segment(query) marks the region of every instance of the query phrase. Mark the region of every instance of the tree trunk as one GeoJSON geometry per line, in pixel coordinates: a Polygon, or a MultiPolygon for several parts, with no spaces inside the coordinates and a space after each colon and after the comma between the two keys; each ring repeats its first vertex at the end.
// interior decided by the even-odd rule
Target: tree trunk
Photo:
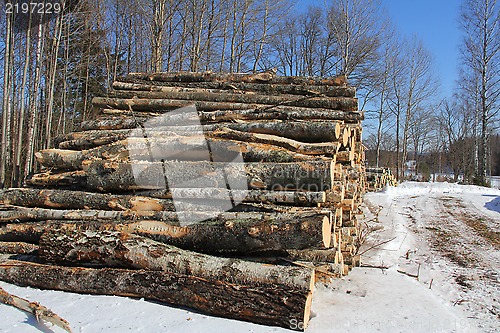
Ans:
{"type": "Polygon", "coordinates": [[[140,91],[116,90],[110,92],[109,96],[116,98],[130,98],[139,99],[143,98],[152,99],[180,100],[189,101],[226,102],[271,105],[287,105],[303,107],[324,108],[337,110],[356,111],[358,107],[357,99],[353,97],[324,97],[320,94],[307,94],[310,96],[296,95],[268,95],[252,93],[233,93],[226,91],[213,91],[201,89],[185,89],[181,90],[167,89],[160,91],[140,91]]]}
{"type": "Polygon", "coordinates": [[[208,138],[201,136],[182,137],[178,136],[170,136],[165,138],[155,137],[150,139],[138,138],[130,138],[107,145],[81,151],[58,149],[48,149],[40,151],[35,154],[38,162],[48,168],[60,170],[75,170],[82,169],[85,160],[93,160],[104,159],[118,162],[139,161],[137,160],[148,161],[154,157],[159,161],[163,155],[168,156],[175,155],[176,160],[189,161],[204,161],[209,160],[220,161],[240,152],[245,162],[257,162],[262,161],[280,163],[295,162],[315,160],[328,160],[323,157],[300,154],[281,147],[269,144],[220,139],[216,137],[208,138]]]}
{"type": "Polygon", "coordinates": [[[18,143],[17,148],[15,155],[14,184],[13,186],[18,186],[21,184],[24,177],[21,159],[25,142],[24,137],[26,133],[25,123],[26,111],[26,94],[28,71],[30,66],[31,50],[32,46],[31,42],[32,22],[32,13],[30,12],[28,20],[28,28],[26,32],[26,42],[24,64],[21,84],[20,99],[19,120],[17,142],[18,143]]]}
{"type": "Polygon", "coordinates": [[[71,230],[98,230],[108,228],[112,230],[116,228],[116,223],[107,220],[108,224],[103,223],[103,221],[78,221],[50,220],[48,221],[38,222],[20,223],[6,224],[2,223],[0,227],[0,241],[5,242],[21,242],[34,244],[38,244],[41,236],[44,232],[60,228],[71,230]]]}
{"type": "Polygon", "coordinates": [[[277,76],[272,73],[268,72],[253,74],[245,74],[237,73],[223,74],[208,72],[203,73],[203,72],[194,73],[188,72],[180,72],[176,73],[155,73],[151,74],[145,73],[131,73],[126,76],[126,79],[138,79],[151,81],[170,82],[227,82],[236,83],[240,82],[253,83],[285,84],[306,85],[317,85],[338,86],[347,85],[347,78],[343,75],[332,78],[300,77],[287,76],[283,77],[277,76]]]}
{"type": "Polygon", "coordinates": [[[294,121],[268,121],[266,122],[254,122],[227,124],[205,125],[207,131],[211,131],[219,129],[227,128],[239,131],[246,132],[265,134],[275,135],[304,142],[314,142],[318,143],[329,142],[335,142],[339,137],[339,123],[334,121],[310,121],[306,122],[294,121]]]}
{"type": "Polygon", "coordinates": [[[84,131],[93,130],[106,130],[129,129],[136,128],[143,124],[149,119],[146,117],[117,116],[113,116],[111,117],[100,117],[96,119],[88,120],[81,122],[79,126],[80,130],[84,131]]]}
{"type": "Polygon", "coordinates": [[[0,253],[3,254],[30,254],[38,250],[38,246],[33,244],[22,242],[6,242],[0,241],[0,253]]]}
{"type": "Polygon", "coordinates": [[[198,110],[207,111],[212,111],[228,109],[252,109],[256,108],[267,109],[285,105],[290,106],[310,108],[319,108],[348,111],[358,111],[358,101],[356,98],[338,97],[330,97],[326,98],[316,97],[298,97],[293,95],[288,96],[274,96],[243,94],[203,94],[173,93],[169,95],[178,97],[170,98],[153,98],[158,97],[168,96],[164,93],[146,92],[130,92],[120,91],[113,95],[123,96],[122,98],[102,97],[96,97],[91,101],[95,107],[110,108],[139,111],[171,110],[195,104],[198,110]]]}
{"type": "Polygon", "coordinates": [[[148,163],[150,162],[122,163],[98,161],[90,161],[85,167],[85,171],[76,171],[53,174],[49,172],[36,174],[28,180],[28,184],[47,187],[71,187],[75,189],[80,189],[84,188],[104,192],[119,192],[137,190],[164,189],[168,187],[175,188],[201,188],[206,187],[227,188],[228,184],[233,184],[232,189],[246,189],[246,185],[250,189],[273,190],[290,190],[313,191],[317,192],[332,189],[334,161],[282,163],[251,162],[247,163],[213,162],[180,162],[172,161],[148,163]]]}
{"type": "Polygon", "coordinates": [[[256,92],[268,95],[278,95],[282,94],[306,96],[320,95],[330,97],[355,97],[356,89],[349,86],[305,85],[283,84],[267,84],[255,83],[233,82],[168,82],[168,85],[161,82],[154,82],[139,80],[121,79],[113,83],[113,89],[123,91],[139,91],[162,92],[205,92],[222,93],[233,92],[237,93],[246,92],[256,92]]]}
{"type": "MultiPolygon", "coordinates": [[[[279,107],[268,110],[251,109],[243,110],[221,110],[208,112],[204,111],[198,111],[196,117],[192,117],[191,121],[201,121],[202,123],[219,122],[233,122],[236,120],[244,120],[248,121],[253,120],[282,120],[286,121],[301,120],[322,120],[355,122],[363,120],[364,116],[362,112],[354,111],[343,111],[316,109],[307,109],[288,107],[279,107]]],[[[147,121],[154,121],[149,117],[149,114],[144,112],[132,112],[128,110],[104,109],[103,112],[109,114],[115,114],[115,116],[107,117],[102,117],[98,119],[85,121],[79,126],[83,130],[98,130],[125,129],[136,128],[142,125],[147,121]]],[[[150,117],[162,115],[160,113],[152,113],[150,117]]],[[[176,120],[174,116],[169,116],[167,119],[174,121],[176,120]]]]}
{"type": "MultiPolygon", "coordinates": [[[[212,132],[221,131],[226,131],[230,129],[242,132],[246,132],[273,135],[308,143],[323,143],[328,142],[331,144],[338,141],[340,134],[339,126],[338,122],[316,121],[305,122],[295,121],[266,121],[262,122],[224,123],[219,124],[197,125],[165,126],[157,126],[153,123],[148,125],[145,130],[148,138],[172,136],[172,135],[185,136],[200,135],[202,130],[207,135],[212,137],[217,136],[212,132]]],[[[131,137],[138,137],[139,129],[122,129],[120,130],[97,130],[69,133],[63,136],[56,138],[56,145],[61,149],[86,149],[115,142],[131,137]]],[[[262,141],[258,143],[267,143],[262,141]]]]}
{"type": "Polygon", "coordinates": [[[126,191],[146,189],[165,189],[167,185],[164,177],[168,175],[173,182],[169,184],[171,187],[182,188],[196,187],[227,188],[227,180],[235,180],[237,186],[245,186],[239,183],[246,179],[247,185],[250,189],[290,190],[313,191],[324,191],[332,188],[334,162],[261,163],[253,162],[243,164],[239,163],[184,162],[146,163],[134,163],[135,176],[131,164],[94,161],[85,167],[86,171],[76,171],[52,174],[50,172],[35,174],[26,182],[32,186],[55,187],[83,188],[105,192],[116,191],[126,191]],[[224,171],[225,177],[207,177],[217,170],[224,171]],[[163,171],[168,169],[167,174],[163,171]]]}
{"type": "MultiPolygon", "coordinates": [[[[143,211],[158,211],[171,210],[172,204],[172,193],[166,190],[162,191],[144,191],[131,195],[124,194],[120,195],[64,190],[19,188],[0,191],[0,203],[6,205],[13,205],[17,206],[62,209],[122,210],[143,211]]],[[[287,191],[243,190],[234,190],[230,192],[233,198],[242,198],[242,202],[254,202],[268,204],[294,204],[302,206],[315,206],[326,201],[326,192],[297,192],[287,191]]],[[[228,200],[228,189],[193,188],[177,190],[176,195],[186,200],[194,199],[228,200]]]]}
{"type": "Polygon", "coordinates": [[[246,254],[261,251],[282,251],[286,249],[323,248],[329,248],[331,240],[331,216],[327,213],[313,212],[283,213],[227,212],[214,217],[215,214],[184,212],[181,221],[187,221],[184,226],[179,226],[179,215],[171,212],[163,212],[165,219],[148,220],[146,216],[142,221],[134,222],[133,218],[126,216],[122,219],[113,218],[112,215],[123,216],[123,212],[106,212],[100,211],[101,215],[97,216],[95,212],[75,211],[44,211],[40,209],[31,212],[38,215],[27,216],[25,213],[19,220],[4,217],[3,221],[18,221],[19,225],[10,224],[1,227],[0,241],[18,241],[36,243],[43,232],[57,228],[64,228],[70,230],[78,229],[105,230],[118,230],[137,234],[186,249],[210,253],[239,253],[246,254]],[[34,221],[47,220],[43,223],[19,223],[21,219],[34,221]],[[53,221],[42,213],[53,214],[53,221]]]}
{"type": "Polygon", "coordinates": [[[313,279],[314,274],[309,270],[305,270],[304,282],[287,287],[277,286],[248,286],[231,284],[226,281],[210,280],[197,276],[174,273],[166,274],[162,271],[120,269],[108,268],[99,269],[91,268],[54,266],[34,263],[8,260],[0,263],[0,280],[10,283],[37,288],[59,290],[78,293],[112,295],[152,299],[180,306],[187,306],[208,314],[263,324],[280,326],[290,328],[290,320],[303,321],[305,327],[309,319],[312,290],[310,283],[313,279]]]}
{"type": "Polygon", "coordinates": [[[45,39],[42,37],[45,30],[45,23],[44,25],[41,19],[38,25],[36,55],[36,63],[33,87],[34,87],[33,94],[30,99],[30,108],[31,110],[29,119],[28,130],[26,141],[28,145],[26,160],[24,167],[24,174],[27,176],[32,172],[34,164],[34,155],[38,141],[38,127],[40,119],[39,114],[39,100],[41,97],[40,89],[41,79],[41,69],[43,61],[43,51],[45,43],[45,39]]]}
{"type": "Polygon", "coordinates": [[[11,179],[8,177],[11,155],[11,137],[12,97],[12,79],[14,64],[14,46],[13,39],[14,17],[13,13],[7,13],[5,23],[6,27],[4,49],[3,83],[2,116],[1,144],[0,163],[0,188],[8,187],[11,179]]]}
{"type": "Polygon", "coordinates": [[[341,143],[335,142],[309,143],[301,142],[271,134],[251,133],[233,130],[228,128],[223,128],[223,129],[207,134],[212,137],[219,137],[221,138],[247,142],[253,142],[273,145],[283,147],[287,149],[301,154],[312,155],[318,155],[335,156],[337,153],[341,143]]]}
{"type": "Polygon", "coordinates": [[[323,250],[321,249],[305,249],[301,250],[291,249],[287,249],[287,257],[293,260],[308,261],[314,263],[339,263],[339,251],[335,248],[330,249],[323,250]]]}
{"type": "Polygon", "coordinates": [[[145,98],[141,99],[132,98],[128,99],[123,99],[103,97],[95,97],[92,102],[94,107],[99,108],[124,110],[123,113],[127,115],[126,111],[147,112],[153,112],[162,113],[192,105],[195,105],[196,109],[200,111],[234,110],[263,109],[276,107],[273,105],[269,105],[242,103],[199,101],[164,99],[149,99],[145,98]]]}
{"type": "MultiPolygon", "coordinates": [[[[312,155],[321,155],[334,156],[340,147],[340,143],[336,142],[306,143],[287,138],[269,134],[251,133],[233,130],[228,128],[223,128],[214,132],[206,133],[206,137],[211,137],[206,140],[218,140],[223,139],[277,146],[299,154],[312,155]]],[[[89,131],[81,133],[73,133],[59,138],[59,140],[68,140],[58,143],[59,149],[72,149],[85,150],[107,145],[127,139],[129,132],[117,131],[89,131]]],[[[159,133],[158,136],[163,138],[167,137],[173,141],[175,137],[179,140],[190,138],[187,132],[185,137],[177,133],[163,132],[161,137],[159,133]]],[[[74,157],[70,158],[78,160],[84,159],[83,154],[77,152],[74,154],[81,154],[82,156],[78,158],[74,157]]],[[[149,133],[152,141],[156,137],[155,132],[149,133]]],[[[102,154],[101,150],[93,150],[97,155],[102,154]]],[[[108,148],[102,148],[105,150],[113,148],[117,148],[117,146],[111,146],[108,148]]],[[[113,154],[117,152],[111,150],[113,154]]],[[[199,135],[197,132],[194,136],[199,135]]]]}
{"type": "MultiPolygon", "coordinates": [[[[319,203],[325,202],[326,198],[326,193],[322,191],[317,192],[311,191],[278,191],[256,190],[229,190],[233,198],[241,198],[242,202],[248,202],[276,204],[296,204],[300,206],[315,206],[319,203]]],[[[187,199],[206,198],[211,198],[215,200],[227,200],[228,189],[206,188],[186,188],[176,190],[176,194],[180,197],[187,199]]],[[[150,191],[140,191],[134,192],[138,195],[146,196],[156,198],[172,198],[172,193],[167,190],[152,190],[150,191]]]]}
{"type": "Polygon", "coordinates": [[[87,264],[111,267],[117,267],[152,270],[194,276],[214,281],[222,281],[242,285],[274,285],[287,286],[306,290],[312,288],[311,271],[289,267],[264,265],[239,259],[216,257],[184,250],[137,235],[114,231],[73,231],[55,230],[43,234],[40,240],[39,249],[39,256],[45,261],[61,264],[87,264]]]}
{"type": "Polygon", "coordinates": [[[26,184],[33,186],[50,187],[54,187],[65,188],[65,187],[82,189],[86,185],[87,181],[87,176],[85,172],[81,170],[77,171],[73,171],[61,173],[53,174],[51,172],[47,172],[35,174],[26,180],[26,184]]]}
{"type": "Polygon", "coordinates": [[[208,253],[234,253],[249,254],[264,251],[282,251],[286,249],[329,248],[331,240],[331,224],[329,214],[316,214],[312,213],[299,215],[292,219],[286,212],[277,214],[265,214],[261,217],[243,219],[239,221],[235,219],[220,219],[214,222],[204,222],[181,227],[172,226],[163,222],[153,221],[143,221],[124,225],[121,230],[134,233],[183,248],[208,253]]]}
{"type": "Polygon", "coordinates": [[[192,187],[201,188],[227,188],[228,184],[233,184],[236,189],[245,189],[238,186],[247,186],[251,189],[284,190],[321,191],[331,189],[333,180],[333,162],[307,162],[283,163],[251,162],[247,163],[205,162],[171,162],[139,163],[129,164],[95,161],[86,166],[86,188],[105,192],[129,190],[150,189],[181,188],[188,188],[192,187]]]}

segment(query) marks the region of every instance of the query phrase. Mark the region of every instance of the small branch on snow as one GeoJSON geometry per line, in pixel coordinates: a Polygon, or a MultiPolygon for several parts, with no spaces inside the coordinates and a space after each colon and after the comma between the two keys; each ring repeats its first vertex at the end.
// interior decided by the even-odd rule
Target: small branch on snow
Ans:
{"type": "Polygon", "coordinates": [[[392,266],[378,265],[363,264],[362,263],[360,267],[365,268],[373,268],[380,269],[385,270],[383,269],[388,269],[392,266]]]}
{"type": "Polygon", "coordinates": [[[417,274],[413,274],[403,271],[399,269],[398,268],[398,273],[404,274],[405,275],[409,275],[407,276],[412,277],[418,280],[418,276],[420,275],[420,264],[418,264],[418,267],[417,274]]]}
{"type": "Polygon", "coordinates": [[[410,255],[413,253],[415,253],[418,251],[409,249],[408,250],[405,255],[406,260],[409,260],[410,259],[410,255]]]}
{"type": "Polygon", "coordinates": [[[66,331],[71,333],[71,329],[69,323],[64,319],[60,317],[49,309],[43,306],[36,302],[31,302],[27,300],[11,294],[6,291],[0,287],[0,302],[9,305],[13,306],[21,310],[29,313],[35,316],[39,323],[42,319],[46,321],[60,327],[66,331]]]}
{"type": "Polygon", "coordinates": [[[396,236],[392,238],[376,244],[363,251],[357,254],[362,255],[371,250],[378,247],[388,243],[396,239],[398,237],[396,236]]]}
{"type": "Polygon", "coordinates": [[[418,280],[418,275],[413,274],[400,270],[398,270],[396,271],[402,274],[406,275],[410,277],[417,278],[418,280]]]}
{"type": "Polygon", "coordinates": [[[453,306],[460,305],[465,302],[468,302],[468,300],[463,299],[459,299],[453,303],[453,306]]]}

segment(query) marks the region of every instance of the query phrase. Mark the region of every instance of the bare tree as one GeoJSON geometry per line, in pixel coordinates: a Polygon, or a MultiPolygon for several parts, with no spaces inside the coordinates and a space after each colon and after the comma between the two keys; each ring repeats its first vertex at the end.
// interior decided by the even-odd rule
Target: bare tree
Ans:
{"type": "Polygon", "coordinates": [[[383,22],[379,10],[381,4],[379,0],[332,0],[328,16],[331,21],[329,25],[332,35],[335,40],[335,51],[338,59],[337,64],[337,73],[345,75],[354,79],[360,80],[363,75],[363,68],[366,63],[373,59],[379,46],[380,42],[379,36],[383,28],[383,22]]]}
{"type": "Polygon", "coordinates": [[[461,25],[465,35],[462,44],[462,80],[461,84],[463,93],[468,94],[474,108],[478,125],[477,156],[476,184],[486,184],[489,157],[487,151],[490,128],[499,113],[500,85],[500,11],[497,0],[466,0],[463,5],[460,19],[461,25]],[[464,79],[473,79],[465,83],[464,79]]]}
{"type": "MultiPolygon", "coordinates": [[[[408,157],[408,153],[410,133],[410,127],[423,124],[418,117],[432,100],[437,88],[437,84],[432,67],[432,57],[419,40],[413,38],[409,41],[403,41],[398,44],[398,49],[391,52],[392,61],[394,65],[391,70],[391,87],[392,91],[389,96],[389,108],[395,120],[396,154],[397,166],[396,168],[398,177],[402,179],[404,175],[404,165],[408,157]]],[[[419,126],[418,131],[426,131],[425,126],[419,126]]]]}
{"type": "Polygon", "coordinates": [[[14,14],[8,14],[7,12],[5,25],[6,25],[5,39],[4,66],[3,92],[2,115],[2,128],[0,166],[0,188],[8,184],[7,171],[9,167],[11,158],[11,115],[12,106],[11,102],[12,86],[12,78],[14,54],[14,44],[13,40],[14,32],[14,14]]]}
{"type": "Polygon", "coordinates": [[[34,155],[36,147],[39,117],[40,99],[41,92],[40,94],[42,61],[43,61],[42,57],[44,50],[44,41],[43,37],[44,33],[44,26],[40,18],[37,28],[37,38],[35,64],[35,69],[33,81],[33,89],[31,90],[30,107],[31,112],[29,118],[27,139],[28,145],[26,160],[24,167],[24,174],[26,175],[30,174],[34,166],[34,155]]]}
{"type": "Polygon", "coordinates": [[[452,101],[446,99],[442,101],[438,107],[439,112],[437,118],[444,145],[444,151],[447,156],[448,163],[452,170],[454,175],[454,181],[458,181],[459,175],[464,175],[464,180],[468,180],[468,176],[471,172],[469,167],[473,158],[473,147],[469,147],[467,137],[471,135],[470,127],[472,114],[468,111],[468,107],[461,102],[460,99],[455,96],[452,101]]]}
{"type": "Polygon", "coordinates": [[[152,70],[156,72],[160,72],[163,66],[162,45],[163,42],[164,24],[166,17],[166,2],[162,0],[152,0],[151,2],[152,10],[151,31],[152,58],[151,62],[152,70]]]}
{"type": "Polygon", "coordinates": [[[46,107],[46,119],[45,134],[46,134],[44,147],[46,148],[50,147],[51,143],[52,135],[52,126],[54,115],[54,99],[56,80],[56,76],[58,64],[58,60],[60,45],[62,34],[64,21],[62,16],[58,16],[56,19],[55,27],[52,38],[52,45],[50,63],[49,63],[47,87],[48,89],[46,107]]]}
{"type": "Polygon", "coordinates": [[[14,186],[19,186],[22,178],[21,165],[21,160],[23,148],[25,130],[24,125],[25,127],[26,99],[27,101],[26,93],[26,89],[30,62],[31,50],[31,41],[32,19],[32,13],[30,12],[27,26],[26,35],[25,54],[24,63],[21,86],[20,99],[19,121],[17,143],[17,150],[15,154],[14,167],[14,173],[13,180],[14,186]]]}
{"type": "Polygon", "coordinates": [[[428,103],[436,92],[437,88],[437,81],[434,75],[432,63],[432,58],[430,54],[425,48],[422,43],[414,38],[410,43],[405,56],[408,67],[408,78],[405,87],[405,117],[403,135],[402,163],[406,162],[408,155],[410,128],[418,126],[418,131],[427,131],[422,119],[426,119],[424,115],[424,111],[428,103]]]}
{"type": "Polygon", "coordinates": [[[376,104],[377,108],[374,112],[368,112],[369,115],[374,114],[374,118],[376,119],[376,132],[374,149],[376,157],[375,163],[378,168],[380,165],[380,157],[383,135],[387,131],[383,128],[388,127],[386,123],[390,116],[387,103],[390,98],[393,91],[391,88],[391,81],[395,79],[391,76],[398,74],[395,67],[398,63],[397,59],[392,55],[399,53],[397,52],[398,46],[396,36],[393,30],[386,30],[383,38],[385,41],[381,47],[379,58],[374,71],[376,72],[375,79],[371,81],[375,93],[374,104],[376,104]]]}

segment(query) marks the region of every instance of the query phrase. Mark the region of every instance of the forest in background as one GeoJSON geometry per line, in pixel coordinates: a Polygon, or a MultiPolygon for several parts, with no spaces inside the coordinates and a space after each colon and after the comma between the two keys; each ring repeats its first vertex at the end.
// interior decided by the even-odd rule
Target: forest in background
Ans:
{"type": "Polygon", "coordinates": [[[66,1],[61,15],[42,16],[36,13],[25,15],[6,13],[6,5],[17,1],[8,0],[0,4],[0,106],[1,119],[0,187],[21,186],[24,178],[39,168],[34,159],[34,152],[52,146],[54,137],[77,128],[79,122],[94,117],[90,102],[93,96],[104,96],[115,78],[133,72],[184,71],[249,72],[276,70],[279,75],[331,76],[347,75],[350,85],[356,86],[361,108],[366,113],[364,144],[368,148],[367,159],[369,165],[391,167],[402,180],[407,160],[417,160],[417,169],[461,175],[465,182],[485,184],[489,174],[500,174],[499,104],[500,100],[500,4],[495,0],[463,0],[458,21],[462,31],[460,75],[454,94],[443,99],[438,97],[439,80],[435,73],[432,55],[418,38],[401,34],[387,15],[379,0],[327,0],[324,5],[310,7],[298,13],[296,0],[92,0],[66,1]]]}

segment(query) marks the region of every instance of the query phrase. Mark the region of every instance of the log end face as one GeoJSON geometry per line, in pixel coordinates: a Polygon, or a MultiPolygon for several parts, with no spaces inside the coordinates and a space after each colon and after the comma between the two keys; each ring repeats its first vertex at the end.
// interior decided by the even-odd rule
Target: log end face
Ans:
{"type": "MultiPolygon", "coordinates": [[[[311,291],[308,295],[306,300],[304,312],[302,330],[303,331],[307,328],[310,318],[311,308],[313,296],[313,290],[311,290],[311,291]]],[[[312,281],[316,280],[315,279],[314,275],[312,281]]]]}
{"type": "Polygon", "coordinates": [[[339,86],[343,86],[348,84],[347,76],[345,75],[339,75],[333,78],[333,84],[339,86]]]}
{"type": "Polygon", "coordinates": [[[331,190],[332,189],[334,188],[335,175],[337,171],[336,170],[336,163],[333,159],[330,163],[330,164],[328,169],[329,175],[327,178],[329,183],[327,187],[327,189],[331,190]]]}
{"type": "Polygon", "coordinates": [[[327,199],[327,197],[326,192],[322,191],[324,192],[320,192],[320,196],[319,203],[325,203],[327,199]]]}
{"type": "Polygon", "coordinates": [[[331,243],[332,226],[329,218],[325,216],[323,219],[322,228],[323,240],[323,244],[325,248],[329,248],[331,243]]]}
{"type": "Polygon", "coordinates": [[[335,125],[335,138],[338,139],[340,138],[341,131],[341,127],[339,122],[336,122],[335,125]]]}

